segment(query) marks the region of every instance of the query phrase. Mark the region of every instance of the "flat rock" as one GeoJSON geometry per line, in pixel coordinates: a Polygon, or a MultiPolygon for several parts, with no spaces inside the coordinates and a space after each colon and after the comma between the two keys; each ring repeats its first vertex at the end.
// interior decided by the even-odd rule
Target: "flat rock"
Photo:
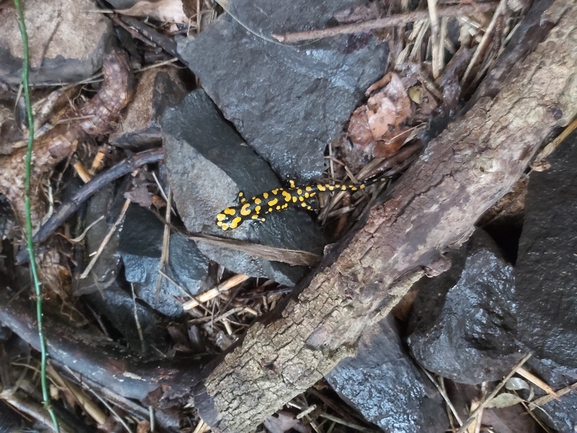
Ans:
{"type": "MultiPolygon", "coordinates": [[[[267,163],[254,152],[223,117],[205,92],[200,90],[190,93],[179,106],[166,110],[161,122],[166,150],[165,160],[175,203],[188,231],[224,236],[286,249],[304,250],[320,254],[324,245],[324,238],[320,230],[307,213],[293,209],[267,215],[267,222],[247,221],[235,230],[222,231],[215,223],[215,216],[223,209],[236,203],[238,193],[241,189],[248,198],[282,185],[267,163]]],[[[304,269],[262,259],[241,252],[198,241],[199,248],[205,255],[232,271],[258,277],[266,277],[287,285],[294,285],[303,275],[304,269]]]]}
{"type": "Polygon", "coordinates": [[[235,0],[227,3],[238,22],[226,13],[199,35],[178,41],[178,50],[191,69],[200,79],[203,87],[251,146],[270,164],[275,172],[282,177],[308,181],[320,177],[324,168],[323,153],[328,144],[343,128],[367,87],[384,74],[388,52],[388,44],[379,44],[371,34],[346,35],[292,46],[271,42],[271,34],[325,27],[334,22],[333,14],[356,5],[357,1],[345,0],[326,1],[320,0],[270,1],[265,0],[235,0]]]}
{"type": "Polygon", "coordinates": [[[184,312],[180,303],[175,298],[186,298],[186,294],[182,290],[193,296],[199,293],[202,282],[206,279],[208,272],[208,260],[198,249],[195,243],[176,233],[170,235],[169,263],[164,271],[173,281],[162,278],[162,283],[158,294],[156,289],[159,272],[162,247],[164,226],[152,213],[132,203],[128,209],[123,229],[121,233],[119,249],[125,266],[125,273],[127,281],[135,284],[135,291],[137,296],[149,305],[166,316],[173,318],[179,318],[184,312]]]}
{"type": "Polygon", "coordinates": [[[387,432],[404,433],[420,432],[429,433],[444,433],[449,425],[442,398],[426,376],[419,369],[404,348],[393,318],[389,316],[365,332],[360,341],[357,356],[353,358],[347,358],[340,362],[325,378],[337,393],[350,405],[358,411],[369,421],[377,425],[387,432]]]}
{"type": "MultiPolygon", "coordinates": [[[[110,48],[114,36],[110,20],[102,14],[87,12],[96,9],[96,3],[90,0],[56,0],[47,2],[40,0],[26,0],[25,5],[25,18],[29,41],[31,70],[29,79],[32,84],[69,82],[76,82],[91,76],[101,67],[103,54],[110,48]]],[[[3,81],[13,85],[20,83],[23,52],[16,11],[12,9],[3,9],[0,13],[0,76],[3,81]]]]}
{"type": "Polygon", "coordinates": [[[543,361],[547,360],[570,369],[577,369],[577,200],[577,133],[573,133],[561,145],[549,159],[551,167],[548,171],[531,173],[525,207],[525,218],[519,246],[518,258],[515,271],[517,282],[516,289],[512,295],[512,302],[519,303],[516,315],[515,336],[533,351],[543,361]]]}
{"type": "Polygon", "coordinates": [[[487,234],[478,230],[467,244],[448,255],[452,262],[451,269],[438,277],[419,281],[419,291],[410,320],[411,334],[408,339],[408,343],[416,359],[428,370],[460,383],[477,384],[486,381],[498,380],[508,373],[521,356],[517,343],[509,331],[517,314],[512,303],[506,300],[515,288],[513,268],[502,259],[496,246],[487,234]]]}

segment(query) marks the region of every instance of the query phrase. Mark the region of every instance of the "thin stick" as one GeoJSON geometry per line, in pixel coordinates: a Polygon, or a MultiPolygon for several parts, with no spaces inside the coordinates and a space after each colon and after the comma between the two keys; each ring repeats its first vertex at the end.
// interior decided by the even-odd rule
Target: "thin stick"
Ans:
{"type": "Polygon", "coordinates": [[[215,287],[201,294],[196,296],[192,299],[184,303],[181,307],[186,311],[192,309],[214,298],[247,280],[250,276],[243,274],[238,274],[219,284],[215,287]]]}
{"type": "Polygon", "coordinates": [[[158,305],[163,277],[163,271],[168,263],[169,259],[170,243],[170,229],[171,217],[172,195],[172,191],[169,187],[168,194],[166,212],[165,217],[166,223],[164,224],[163,237],[163,242],[161,255],[159,265],[159,273],[157,279],[156,289],[155,294],[155,306],[159,306],[158,305]]]}
{"type": "Polygon", "coordinates": [[[124,204],[120,214],[117,220],[113,226],[109,231],[103,240],[98,249],[96,253],[89,263],[84,271],[80,276],[80,280],[86,278],[94,266],[96,262],[104,250],[106,246],[112,237],[123,220],[131,201],[127,199],[124,204]]]}
{"type": "Polygon", "coordinates": [[[489,44],[491,35],[497,23],[498,18],[506,11],[507,7],[507,0],[501,0],[495,13],[480,42],[477,46],[474,54],[468,66],[461,82],[466,83],[469,76],[474,66],[477,62],[479,57],[484,51],[488,44],[489,44]]]}
{"type": "Polygon", "coordinates": [[[443,46],[442,42],[440,38],[440,32],[439,19],[437,11],[437,0],[428,0],[428,9],[431,26],[432,57],[432,68],[433,78],[437,78],[440,74],[442,66],[440,61],[439,56],[443,51],[439,48],[443,46]]]}
{"type": "Polygon", "coordinates": [[[31,177],[32,157],[34,137],[34,120],[31,101],[29,82],[29,63],[30,65],[28,39],[23,10],[20,0],[13,0],[17,11],[19,25],[23,47],[22,85],[24,93],[28,124],[28,137],[27,150],[25,162],[25,178],[24,182],[25,190],[25,217],[26,239],[27,250],[30,258],[30,268],[36,299],[37,324],[41,356],[41,384],[43,405],[49,414],[56,432],[59,433],[59,424],[55,413],[50,406],[50,398],[46,379],[47,359],[47,351],[45,338],[43,330],[43,322],[42,305],[43,297],[40,285],[36,260],[34,253],[34,247],[33,232],[31,212],[31,177]]]}
{"type": "MultiPolygon", "coordinates": [[[[402,26],[420,20],[425,20],[429,18],[429,10],[420,10],[369,21],[316,30],[282,34],[273,34],[272,36],[279,41],[285,43],[291,43],[309,40],[330,37],[345,34],[349,34],[389,27],[402,26]]],[[[492,2],[487,3],[478,3],[474,5],[463,4],[436,9],[438,18],[447,17],[452,17],[462,15],[469,15],[478,12],[482,13],[491,11],[496,9],[498,3],[492,2]]]]}

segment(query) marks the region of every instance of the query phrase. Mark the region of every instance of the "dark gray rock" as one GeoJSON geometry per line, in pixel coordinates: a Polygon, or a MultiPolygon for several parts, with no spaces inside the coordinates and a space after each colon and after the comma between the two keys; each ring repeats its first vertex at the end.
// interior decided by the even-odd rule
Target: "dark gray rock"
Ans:
{"type": "Polygon", "coordinates": [[[159,315],[150,307],[138,301],[134,302],[131,293],[121,288],[116,283],[109,286],[104,293],[104,299],[101,293],[93,293],[86,296],[87,301],[92,305],[95,311],[107,318],[122,335],[133,351],[140,353],[150,353],[157,355],[156,349],[163,351],[168,349],[169,337],[159,315]],[[141,340],[136,322],[135,313],[138,317],[138,321],[143,339],[141,340]]]}
{"type": "MultiPolygon", "coordinates": [[[[536,409],[532,412],[549,427],[559,433],[575,433],[577,430],[577,393],[573,391],[561,396],[559,400],[554,399],[544,405],[540,409],[536,409]]],[[[571,372],[571,376],[567,376],[559,373],[533,357],[524,365],[528,370],[544,381],[554,389],[559,390],[572,385],[576,382],[577,376],[577,370],[571,372]]],[[[536,397],[543,396],[545,393],[537,387],[535,390],[536,397]]],[[[527,394],[521,396],[527,399],[527,394]]]]}
{"type": "Polygon", "coordinates": [[[346,35],[293,46],[270,42],[271,34],[325,27],[330,23],[334,13],[359,3],[351,0],[337,0],[329,2],[321,0],[273,1],[263,0],[236,0],[228,3],[231,11],[242,24],[263,37],[256,36],[226,14],[199,35],[178,42],[178,51],[201,81],[204,88],[252,147],[266,160],[280,176],[308,181],[319,177],[324,169],[323,153],[329,142],[339,133],[360,101],[366,88],[385,73],[388,44],[380,44],[369,34],[346,35]]]}
{"type": "MultiPolygon", "coordinates": [[[[120,235],[117,229],[106,245],[98,260],[95,264],[90,275],[86,278],[77,281],[76,295],[89,294],[101,290],[106,290],[116,279],[121,268],[121,257],[118,251],[119,239],[120,235]]],[[[102,216],[110,214],[110,208],[114,198],[115,188],[113,185],[106,185],[91,198],[86,211],[86,228],[102,216]]],[[[98,250],[103,240],[110,230],[115,221],[107,223],[106,217],[95,224],[86,234],[86,251],[88,255],[98,250]]]]}
{"type": "MultiPolygon", "coordinates": [[[[127,213],[123,229],[121,233],[119,250],[125,266],[126,279],[130,282],[135,283],[135,290],[138,297],[163,314],[172,318],[179,318],[185,312],[175,297],[182,298],[186,296],[181,289],[164,277],[158,295],[156,289],[162,249],[163,225],[153,214],[136,205],[131,205],[127,213]]],[[[198,294],[202,283],[208,275],[208,260],[198,249],[195,243],[178,234],[170,235],[169,266],[163,271],[189,294],[194,295],[198,294]]]]}
{"type": "MultiPolygon", "coordinates": [[[[222,117],[206,93],[200,90],[188,95],[181,104],[166,111],[161,122],[166,150],[165,159],[175,203],[188,230],[229,237],[282,248],[303,250],[320,253],[324,244],[323,235],[307,213],[292,209],[276,214],[269,215],[266,222],[245,222],[236,230],[222,231],[215,223],[216,214],[226,207],[235,204],[240,189],[248,198],[281,185],[267,163],[250,148],[243,144],[243,140],[222,117]]],[[[304,269],[259,259],[237,251],[199,242],[199,247],[205,255],[234,272],[260,277],[269,277],[280,283],[291,285],[300,279],[304,269]]]]}
{"type": "Polygon", "coordinates": [[[512,295],[512,302],[518,303],[515,332],[517,338],[535,352],[536,356],[543,360],[549,360],[559,365],[569,368],[577,368],[577,187],[577,133],[572,133],[550,158],[551,169],[540,173],[534,171],[531,175],[525,206],[525,219],[520,241],[516,270],[517,286],[512,295]]]}
{"type": "MultiPolygon", "coordinates": [[[[101,14],[87,13],[87,11],[95,8],[95,3],[90,0],[57,0],[46,2],[39,0],[28,0],[25,4],[25,15],[29,41],[31,66],[30,75],[30,82],[34,84],[77,82],[94,74],[101,66],[104,53],[111,47],[114,36],[110,20],[101,14]]],[[[21,81],[22,53],[22,46],[16,11],[11,9],[3,9],[0,15],[0,76],[4,82],[17,85],[21,81]]]]}
{"type": "Polygon", "coordinates": [[[387,432],[402,433],[422,432],[427,433],[440,433],[446,431],[449,425],[442,398],[428,379],[419,369],[404,349],[393,318],[391,315],[366,331],[360,340],[357,357],[344,359],[325,377],[329,383],[342,398],[358,411],[369,421],[377,425],[387,432]]]}
{"type": "Polygon", "coordinates": [[[454,266],[446,273],[434,279],[424,279],[419,282],[419,292],[410,321],[411,334],[408,343],[416,359],[427,369],[457,382],[473,384],[501,379],[521,357],[517,343],[510,333],[510,327],[516,316],[515,305],[504,300],[510,296],[515,284],[512,267],[503,261],[493,241],[483,232],[478,230],[469,242],[458,251],[448,254],[454,266]]]}

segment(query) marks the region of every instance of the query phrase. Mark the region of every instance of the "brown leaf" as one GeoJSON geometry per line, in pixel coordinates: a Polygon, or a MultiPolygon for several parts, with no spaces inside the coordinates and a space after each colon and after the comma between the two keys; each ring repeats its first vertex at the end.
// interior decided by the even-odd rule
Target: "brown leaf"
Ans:
{"type": "Polygon", "coordinates": [[[183,2],[182,0],[171,0],[149,1],[144,0],[137,3],[129,9],[116,10],[116,12],[125,15],[141,17],[148,16],[161,21],[172,23],[177,23],[186,24],[189,20],[185,12],[183,2]]]}
{"type": "Polygon", "coordinates": [[[267,429],[271,433],[283,433],[295,427],[299,422],[299,420],[295,419],[294,415],[288,412],[277,411],[278,417],[271,416],[265,420],[264,424],[267,429]]]}
{"type": "Polygon", "coordinates": [[[374,141],[373,135],[369,126],[367,115],[367,106],[361,106],[354,111],[349,122],[348,131],[349,136],[354,145],[362,149],[373,143],[374,141]]]}
{"type": "MultiPolygon", "coordinates": [[[[386,86],[369,98],[366,106],[360,107],[354,112],[349,125],[348,131],[353,143],[359,147],[363,148],[376,141],[380,141],[379,152],[382,156],[390,155],[400,148],[405,140],[404,132],[406,128],[401,127],[412,114],[411,102],[403,84],[397,74],[389,73],[377,83],[386,86]]],[[[372,85],[373,90],[377,89],[376,85],[372,85]]]]}

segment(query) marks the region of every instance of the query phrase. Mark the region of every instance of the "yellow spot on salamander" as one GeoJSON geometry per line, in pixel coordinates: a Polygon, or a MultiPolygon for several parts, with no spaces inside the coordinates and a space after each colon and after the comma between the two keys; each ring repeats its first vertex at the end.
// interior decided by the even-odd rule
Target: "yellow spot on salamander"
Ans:
{"type": "Polygon", "coordinates": [[[304,194],[303,193],[303,190],[299,188],[297,190],[297,194],[300,195],[304,194]]]}
{"type": "Polygon", "coordinates": [[[328,188],[331,192],[332,191],[334,190],[334,186],[330,185],[329,184],[328,188]]]}
{"type": "Polygon", "coordinates": [[[230,224],[230,228],[233,229],[237,228],[242,222],[244,220],[240,217],[237,217],[233,219],[230,224]]]}
{"type": "Polygon", "coordinates": [[[241,207],[240,212],[240,214],[244,216],[247,216],[251,214],[250,205],[250,203],[246,203],[241,207]]]}
{"type": "Polygon", "coordinates": [[[296,186],[295,181],[293,180],[289,180],[290,189],[291,188],[295,188],[296,186]]]}
{"type": "Polygon", "coordinates": [[[280,189],[274,189],[270,192],[274,195],[277,195],[279,190],[280,189]]]}
{"type": "Polygon", "coordinates": [[[310,198],[311,195],[307,192],[304,194],[305,199],[306,198],[310,198]]]}
{"type": "Polygon", "coordinates": [[[269,195],[267,192],[264,192],[262,195],[264,199],[268,199],[269,195]]]}
{"type": "Polygon", "coordinates": [[[285,191],[283,191],[282,194],[283,197],[286,202],[290,202],[291,200],[291,194],[289,192],[285,191]]]}
{"type": "Polygon", "coordinates": [[[259,218],[258,214],[253,214],[251,218],[254,220],[256,219],[260,219],[259,218]]]}
{"type": "Polygon", "coordinates": [[[271,207],[273,207],[278,204],[278,199],[276,198],[268,202],[268,205],[271,207]]]}
{"type": "Polygon", "coordinates": [[[258,205],[259,204],[261,204],[262,200],[260,198],[256,197],[254,199],[254,203],[258,205]]]}
{"type": "Polygon", "coordinates": [[[297,198],[298,197],[294,196],[292,198],[293,203],[296,203],[297,202],[297,198]]]}
{"type": "Polygon", "coordinates": [[[269,208],[267,212],[269,213],[273,212],[273,209],[271,208],[269,208]]]}
{"type": "Polygon", "coordinates": [[[317,189],[322,192],[326,191],[326,186],[321,184],[317,184],[317,189]]]}
{"type": "Polygon", "coordinates": [[[280,206],[276,206],[276,210],[279,211],[281,210],[281,206],[279,205],[280,206]]]}
{"type": "Polygon", "coordinates": [[[236,214],[236,209],[232,208],[227,208],[223,210],[223,212],[224,214],[232,216],[236,214]]]}
{"type": "Polygon", "coordinates": [[[256,206],[254,210],[255,214],[258,215],[261,211],[261,206],[256,206]]]}
{"type": "Polygon", "coordinates": [[[365,189],[366,187],[366,185],[365,184],[361,184],[360,187],[360,189],[365,189]]]}
{"type": "Polygon", "coordinates": [[[217,214],[216,218],[217,220],[217,224],[222,224],[222,221],[226,219],[226,215],[222,213],[218,213],[220,214],[217,214]]]}
{"type": "Polygon", "coordinates": [[[346,185],[342,185],[341,188],[341,190],[345,191],[346,189],[347,191],[347,186],[346,185]]]}
{"type": "Polygon", "coordinates": [[[299,196],[298,198],[300,202],[303,202],[304,201],[304,197],[303,196],[299,196]]]}
{"type": "Polygon", "coordinates": [[[308,192],[311,192],[312,191],[312,187],[310,186],[306,186],[305,190],[308,192]]]}

